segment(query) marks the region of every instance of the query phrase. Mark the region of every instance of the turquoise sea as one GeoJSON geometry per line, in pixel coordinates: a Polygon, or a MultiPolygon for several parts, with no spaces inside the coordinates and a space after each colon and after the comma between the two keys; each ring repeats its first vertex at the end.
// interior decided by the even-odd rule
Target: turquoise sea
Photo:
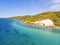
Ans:
{"type": "Polygon", "coordinates": [[[23,22],[19,20],[13,20],[5,18],[0,18],[0,45],[60,45],[60,29],[56,29],[56,28],[49,29],[41,27],[33,26],[21,23],[23,22]]]}

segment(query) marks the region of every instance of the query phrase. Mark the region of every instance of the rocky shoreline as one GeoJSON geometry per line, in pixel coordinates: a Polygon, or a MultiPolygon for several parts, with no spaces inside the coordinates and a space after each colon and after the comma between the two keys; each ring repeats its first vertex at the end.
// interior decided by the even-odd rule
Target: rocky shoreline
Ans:
{"type": "MultiPolygon", "coordinates": [[[[29,21],[24,22],[26,21],[21,21],[25,24],[26,24],[34,26],[38,26],[46,28],[56,28],[60,29],[60,26],[57,26],[53,24],[54,25],[50,26],[41,25],[40,22],[36,24],[33,22],[26,23],[29,21]]],[[[47,25],[47,22],[46,23],[47,25]]]]}
{"type": "Polygon", "coordinates": [[[55,26],[55,28],[60,28],[60,26],[55,26]]]}
{"type": "Polygon", "coordinates": [[[46,26],[48,27],[44,26],[41,26],[37,24],[30,23],[30,24],[22,22],[25,24],[27,24],[33,26],[38,26],[46,28],[55,28],[60,29],[60,26],[46,26]]]}

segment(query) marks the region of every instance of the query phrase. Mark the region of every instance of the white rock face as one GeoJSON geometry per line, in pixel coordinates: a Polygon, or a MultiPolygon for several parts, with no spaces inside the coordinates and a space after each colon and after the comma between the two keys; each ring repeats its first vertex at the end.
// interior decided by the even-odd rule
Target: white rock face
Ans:
{"type": "Polygon", "coordinates": [[[37,21],[33,23],[38,24],[44,26],[55,26],[53,21],[49,19],[44,19],[46,20],[37,21]]]}

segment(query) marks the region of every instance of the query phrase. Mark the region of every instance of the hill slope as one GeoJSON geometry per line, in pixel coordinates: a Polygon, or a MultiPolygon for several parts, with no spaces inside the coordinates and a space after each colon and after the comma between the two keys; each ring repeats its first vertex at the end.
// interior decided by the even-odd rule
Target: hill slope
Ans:
{"type": "Polygon", "coordinates": [[[60,11],[56,11],[58,12],[45,12],[31,16],[27,15],[28,16],[22,16],[12,17],[12,19],[16,19],[24,21],[27,23],[33,22],[39,20],[47,19],[51,19],[55,24],[56,26],[60,26],[60,11]]]}

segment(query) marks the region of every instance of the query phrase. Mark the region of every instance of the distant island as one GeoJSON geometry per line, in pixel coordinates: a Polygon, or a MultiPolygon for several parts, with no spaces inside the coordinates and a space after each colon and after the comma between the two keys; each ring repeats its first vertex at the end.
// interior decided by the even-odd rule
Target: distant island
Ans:
{"type": "Polygon", "coordinates": [[[39,20],[51,19],[49,20],[53,21],[54,25],[60,27],[60,11],[50,12],[52,11],[48,12],[44,12],[39,14],[34,15],[30,16],[32,15],[21,16],[11,17],[11,19],[23,20],[22,21],[24,22],[22,23],[31,24],[35,24],[32,22],[41,21],[39,20]]]}

